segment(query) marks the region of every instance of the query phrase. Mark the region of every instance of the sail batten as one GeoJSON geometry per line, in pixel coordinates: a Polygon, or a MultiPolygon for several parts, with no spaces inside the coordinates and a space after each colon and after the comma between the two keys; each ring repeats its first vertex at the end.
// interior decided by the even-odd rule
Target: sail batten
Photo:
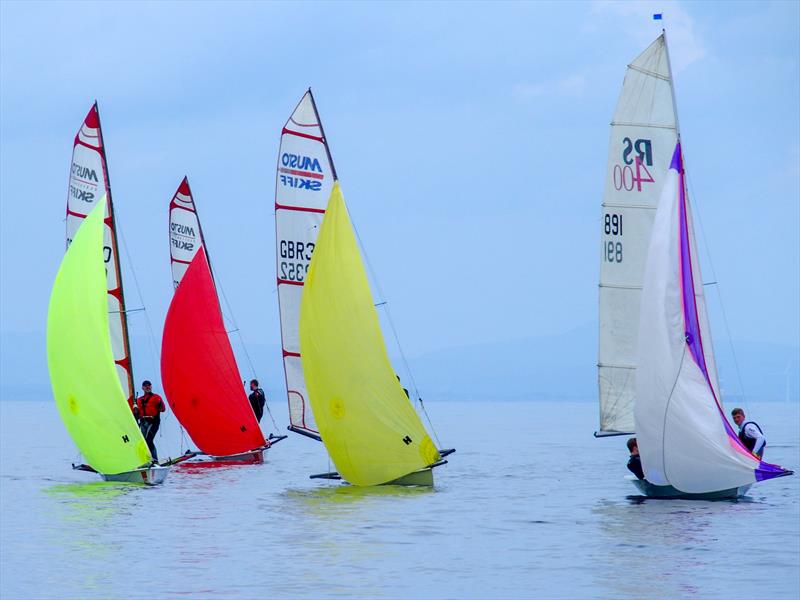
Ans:
{"type": "Polygon", "coordinates": [[[628,66],[619,99],[612,119],[601,223],[599,306],[598,388],[600,415],[600,432],[630,432],[634,430],[633,412],[635,392],[636,350],[639,310],[645,261],[652,225],[671,154],[678,137],[678,127],[666,41],[662,34],[628,66]]]}
{"type": "Polygon", "coordinates": [[[319,434],[309,402],[302,366],[299,338],[299,318],[301,298],[316,240],[336,175],[326,138],[312,94],[309,89],[303,96],[282,129],[276,174],[275,209],[276,237],[276,277],[281,327],[282,355],[289,408],[290,430],[319,440],[319,434]]]}

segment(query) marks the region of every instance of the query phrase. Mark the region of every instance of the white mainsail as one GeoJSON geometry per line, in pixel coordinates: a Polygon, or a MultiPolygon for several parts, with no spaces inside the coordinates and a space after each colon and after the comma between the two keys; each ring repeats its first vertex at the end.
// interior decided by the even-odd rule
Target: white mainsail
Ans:
{"type": "Polygon", "coordinates": [[[678,126],[666,40],[663,33],[629,65],[611,125],[608,161],[601,222],[599,297],[599,335],[598,376],[601,436],[634,431],[633,412],[635,392],[636,350],[641,290],[645,262],[654,216],[671,156],[678,137],[678,126]]]}
{"type": "Polygon", "coordinates": [[[762,480],[789,474],[783,468],[763,462],[745,448],[728,422],[723,410],[714,371],[710,332],[706,320],[701,278],[690,221],[691,210],[686,192],[680,142],[675,149],[654,221],[644,275],[637,352],[635,424],[645,478],[653,485],[669,485],[684,493],[706,493],[738,488],[762,480]]]}
{"type": "Polygon", "coordinates": [[[97,103],[90,110],[74,140],[66,213],[66,242],[68,247],[81,224],[98,202],[106,198],[104,237],[104,256],[106,264],[109,316],[109,326],[112,349],[117,371],[126,399],[132,403],[134,390],[126,316],[114,214],[104,146],[97,103]]]}
{"type": "Polygon", "coordinates": [[[171,267],[174,288],[177,288],[194,256],[204,243],[202,232],[187,177],[184,178],[172,199],[169,206],[170,247],[171,267]]]}
{"type": "Polygon", "coordinates": [[[312,413],[302,369],[299,338],[299,318],[301,295],[319,230],[336,176],[324,133],[311,91],[307,90],[282,130],[276,177],[275,210],[277,257],[277,284],[281,326],[282,350],[289,406],[290,430],[319,439],[319,434],[312,413]]]}

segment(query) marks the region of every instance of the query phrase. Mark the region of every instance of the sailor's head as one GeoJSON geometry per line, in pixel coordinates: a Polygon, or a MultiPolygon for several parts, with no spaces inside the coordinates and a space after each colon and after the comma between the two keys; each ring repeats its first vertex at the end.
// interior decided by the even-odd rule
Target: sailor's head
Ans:
{"type": "Polygon", "coordinates": [[[731,413],[733,419],[736,425],[739,426],[745,421],[745,414],[742,408],[734,408],[731,413]]]}
{"type": "Polygon", "coordinates": [[[258,380],[256,379],[251,379],[250,382],[250,387],[251,391],[254,391],[258,388],[259,384],[258,380]]]}
{"type": "Polygon", "coordinates": [[[635,437],[627,439],[627,447],[631,455],[637,455],[639,454],[637,441],[635,437]]]}
{"type": "Polygon", "coordinates": [[[150,381],[145,379],[142,383],[142,387],[143,391],[147,393],[151,391],[152,385],[150,381]]]}

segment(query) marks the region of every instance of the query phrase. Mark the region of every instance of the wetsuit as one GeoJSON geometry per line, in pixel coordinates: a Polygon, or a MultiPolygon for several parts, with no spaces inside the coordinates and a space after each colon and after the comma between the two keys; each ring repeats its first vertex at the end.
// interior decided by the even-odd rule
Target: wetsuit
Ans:
{"type": "Polygon", "coordinates": [[[266,399],[264,391],[260,388],[256,388],[249,396],[249,400],[258,422],[260,422],[263,415],[266,399]]]}
{"type": "Polygon", "coordinates": [[[645,479],[641,462],[640,455],[631,455],[627,464],[627,467],[637,478],[641,480],[645,479]]]}
{"type": "Polygon", "coordinates": [[[162,398],[159,395],[151,393],[147,393],[136,399],[136,405],[139,415],[139,421],[140,429],[150,450],[152,456],[154,460],[158,460],[157,452],[154,441],[157,432],[160,427],[161,413],[165,411],[165,405],[162,398]]]}

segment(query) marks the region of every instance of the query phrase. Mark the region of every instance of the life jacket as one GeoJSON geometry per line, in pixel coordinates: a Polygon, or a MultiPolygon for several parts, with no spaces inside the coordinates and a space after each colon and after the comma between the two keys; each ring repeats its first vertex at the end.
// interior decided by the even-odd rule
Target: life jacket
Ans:
{"type": "MultiPolygon", "coordinates": [[[[763,437],[763,432],[760,427],[757,423],[751,421],[743,424],[740,429],[738,436],[740,440],[745,446],[749,450],[752,452],[755,446],[756,438],[751,437],[746,434],[745,429],[749,424],[755,425],[763,437]]],[[[766,442],[762,448],[762,450],[766,446],[766,442]]]]}
{"type": "Polygon", "coordinates": [[[256,405],[263,411],[266,400],[265,394],[262,388],[257,388],[249,395],[249,399],[255,411],[256,405]]]}
{"type": "Polygon", "coordinates": [[[139,409],[139,414],[140,418],[145,417],[153,417],[160,418],[160,413],[165,411],[165,407],[162,398],[156,394],[150,393],[137,398],[137,405],[139,409]]]}

